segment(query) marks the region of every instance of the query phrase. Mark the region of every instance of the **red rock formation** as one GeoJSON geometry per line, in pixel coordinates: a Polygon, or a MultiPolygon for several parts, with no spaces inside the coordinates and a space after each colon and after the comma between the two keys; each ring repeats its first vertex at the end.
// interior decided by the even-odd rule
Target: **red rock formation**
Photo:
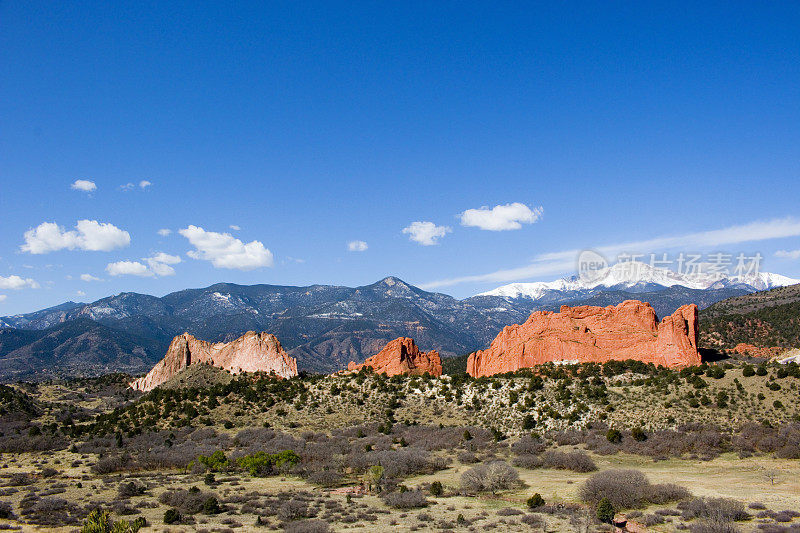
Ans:
{"type": "Polygon", "coordinates": [[[787,349],[785,348],[774,346],[757,346],[745,343],[739,343],[733,348],[732,352],[741,355],[763,358],[772,358],[779,355],[787,349]]]}
{"type": "Polygon", "coordinates": [[[148,374],[132,382],[130,386],[136,390],[149,391],[166,381],[190,365],[199,364],[209,364],[229,371],[233,373],[262,371],[286,378],[298,375],[296,360],[286,354],[277,338],[270,334],[251,331],[228,343],[211,343],[198,339],[187,333],[175,337],[162,360],[154,366],[148,374]]]}
{"type": "Polygon", "coordinates": [[[547,362],[559,361],[580,362],[605,362],[611,360],[634,359],[670,367],[700,364],[700,357],[697,350],[697,306],[693,304],[683,306],[659,323],[651,304],[629,300],[615,306],[602,307],[586,306],[573,307],[562,306],[559,313],[540,311],[532,313],[525,324],[506,326],[493,341],[488,349],[471,354],[467,363],[467,373],[477,377],[513,371],[547,362]]]}
{"type": "Polygon", "coordinates": [[[384,373],[390,376],[401,374],[421,375],[427,372],[433,376],[441,376],[442,372],[441,360],[437,351],[421,352],[412,338],[402,337],[391,341],[377,354],[369,358],[361,365],[351,361],[348,365],[348,371],[358,371],[366,367],[371,367],[375,373],[384,373]]]}

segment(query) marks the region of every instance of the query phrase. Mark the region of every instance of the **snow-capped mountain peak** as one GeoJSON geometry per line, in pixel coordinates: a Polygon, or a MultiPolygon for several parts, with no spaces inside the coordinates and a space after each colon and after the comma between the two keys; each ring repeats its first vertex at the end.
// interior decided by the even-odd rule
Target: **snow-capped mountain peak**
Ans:
{"type": "Polygon", "coordinates": [[[537,300],[552,292],[585,291],[612,288],[624,290],[640,287],[651,287],[655,289],[662,287],[683,286],[694,289],[707,290],[724,287],[733,284],[745,284],[756,290],[763,290],[800,283],[800,280],[774,273],[762,272],[736,276],[727,276],[720,273],[699,272],[679,273],[668,269],[656,267],[644,262],[633,261],[617,262],[609,267],[596,279],[583,278],[575,276],[567,277],[549,282],[512,283],[477,295],[480,296],[498,296],[506,298],[528,298],[537,300]]]}

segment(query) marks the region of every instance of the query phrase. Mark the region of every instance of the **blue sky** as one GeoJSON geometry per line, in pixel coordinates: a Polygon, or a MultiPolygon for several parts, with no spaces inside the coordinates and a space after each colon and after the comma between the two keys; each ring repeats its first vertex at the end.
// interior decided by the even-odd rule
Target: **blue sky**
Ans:
{"type": "Polygon", "coordinates": [[[800,5],[795,2],[670,3],[658,6],[608,2],[508,3],[421,2],[417,3],[188,3],[140,2],[0,2],[0,315],[30,311],[69,300],[89,301],[125,290],[156,294],[223,281],[242,283],[362,285],[389,275],[462,297],[511,281],[550,279],[573,272],[563,266],[525,269],[546,254],[642,241],[656,253],[663,237],[685,237],[686,249],[761,252],[766,270],[800,278],[800,160],[800,5]],[[721,244],[711,244],[701,236],[715,230],[721,244]],[[512,205],[495,212],[468,211],[512,205]]]}

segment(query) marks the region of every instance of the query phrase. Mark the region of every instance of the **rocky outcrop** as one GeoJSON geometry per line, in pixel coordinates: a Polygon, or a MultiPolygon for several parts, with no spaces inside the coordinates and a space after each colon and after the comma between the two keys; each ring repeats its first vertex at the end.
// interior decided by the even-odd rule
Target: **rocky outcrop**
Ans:
{"type": "Polygon", "coordinates": [[[390,376],[403,374],[410,375],[421,375],[426,373],[437,377],[442,375],[442,365],[438,351],[421,352],[412,338],[401,337],[391,341],[377,354],[369,358],[361,365],[351,361],[348,366],[348,371],[358,371],[367,367],[372,368],[375,373],[384,373],[390,376]]]}
{"type": "Polygon", "coordinates": [[[787,349],[777,346],[756,346],[752,344],[744,343],[739,343],[731,350],[734,354],[752,357],[765,358],[769,359],[777,356],[787,349]]]}
{"type": "Polygon", "coordinates": [[[697,306],[693,304],[683,306],[659,323],[657,316],[650,304],[634,300],[628,300],[618,305],[605,307],[585,306],[572,307],[562,306],[559,313],[540,311],[532,313],[526,322],[505,327],[493,341],[488,349],[470,354],[467,364],[467,372],[474,377],[484,376],[513,371],[548,362],[601,362],[631,359],[672,367],[700,364],[700,357],[697,350],[697,306]]]}
{"type": "Polygon", "coordinates": [[[206,364],[227,370],[235,374],[243,372],[268,372],[284,378],[290,378],[298,374],[296,360],[288,356],[275,336],[267,333],[258,333],[251,331],[228,343],[212,343],[198,339],[187,333],[174,337],[164,358],[152,368],[148,374],[132,382],[130,386],[136,390],[149,391],[161,384],[191,365],[206,364]]]}

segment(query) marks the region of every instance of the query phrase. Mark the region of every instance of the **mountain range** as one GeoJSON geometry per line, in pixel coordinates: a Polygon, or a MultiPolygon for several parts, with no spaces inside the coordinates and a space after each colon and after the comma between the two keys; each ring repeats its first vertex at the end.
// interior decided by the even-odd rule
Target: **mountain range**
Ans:
{"type": "Polygon", "coordinates": [[[56,375],[86,375],[113,371],[144,372],[163,356],[173,336],[186,332],[208,341],[229,341],[252,329],[275,334],[292,357],[296,357],[300,371],[329,372],[344,368],[350,360],[361,361],[379,351],[387,342],[398,337],[412,337],[423,350],[436,349],[446,358],[485,348],[504,326],[524,321],[534,310],[558,310],[561,305],[613,305],[628,299],[640,299],[651,303],[659,316],[666,316],[685,303],[695,303],[702,308],[724,299],[753,293],[759,290],[799,282],[779,275],[764,273],[749,283],[733,279],[718,279],[706,286],[679,283],[670,275],[657,269],[635,279],[614,273],[605,283],[585,283],[574,277],[553,282],[512,284],[462,300],[444,294],[425,291],[391,276],[370,285],[358,287],[315,285],[305,287],[219,283],[206,288],[181,290],[161,297],[135,293],[123,293],[86,304],[70,302],[36,312],[0,318],[0,379],[31,379],[56,375]]]}

